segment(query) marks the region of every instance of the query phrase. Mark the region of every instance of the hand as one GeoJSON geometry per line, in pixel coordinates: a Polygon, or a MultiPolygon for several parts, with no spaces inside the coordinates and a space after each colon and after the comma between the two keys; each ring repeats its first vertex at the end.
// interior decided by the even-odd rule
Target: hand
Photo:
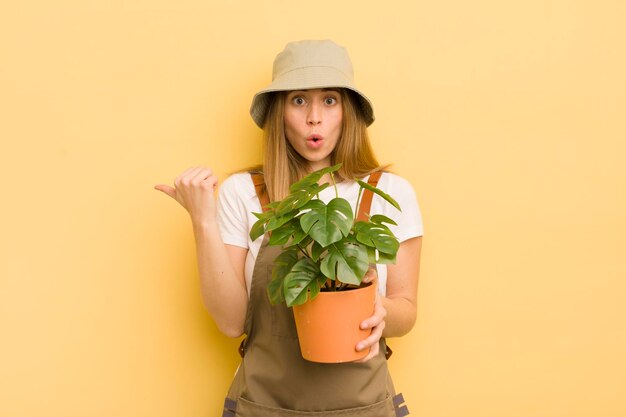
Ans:
{"type": "Polygon", "coordinates": [[[154,187],[156,189],[166,194],[175,200],[188,211],[194,224],[200,224],[208,220],[214,220],[217,212],[215,201],[214,192],[218,182],[211,169],[206,167],[195,167],[186,170],[174,180],[174,188],[170,186],[161,184],[154,187]]]}
{"type": "Polygon", "coordinates": [[[377,272],[376,265],[374,264],[370,264],[369,268],[362,280],[362,283],[377,282],[377,272]]]}
{"type": "MultiPolygon", "coordinates": [[[[377,290],[374,307],[374,312],[372,316],[362,322],[360,328],[363,329],[371,329],[371,334],[365,339],[357,344],[356,349],[357,351],[361,351],[370,348],[369,354],[365,357],[356,362],[365,362],[379,354],[380,348],[379,342],[385,327],[385,322],[384,320],[387,313],[382,303],[381,297],[377,290]]],[[[377,285],[377,273],[375,267],[370,267],[366,275],[363,279],[363,282],[372,282],[372,285],[377,285]]]]}

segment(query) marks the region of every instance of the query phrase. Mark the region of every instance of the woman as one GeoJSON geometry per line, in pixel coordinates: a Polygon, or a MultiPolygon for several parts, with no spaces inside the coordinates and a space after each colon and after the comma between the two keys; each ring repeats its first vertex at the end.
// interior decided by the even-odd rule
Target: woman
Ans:
{"type": "MultiPolygon", "coordinates": [[[[217,203],[214,194],[218,181],[209,168],[199,167],[189,169],[176,178],[174,187],[159,185],[155,187],[180,203],[190,214],[195,234],[203,300],[221,331],[231,337],[247,336],[240,349],[243,359],[229,391],[224,410],[224,416],[277,416],[332,415],[372,417],[407,415],[408,411],[400,394],[396,396],[387,371],[384,338],[400,336],[411,330],[415,320],[422,228],[419,208],[412,187],[402,178],[382,170],[375,158],[369,143],[367,127],[375,120],[370,100],[354,86],[352,65],[346,50],[330,41],[302,41],[289,43],[275,59],[272,84],[255,95],[250,112],[255,123],[265,131],[264,163],[256,180],[247,172],[233,175],[223,182],[217,203]],[[396,264],[371,269],[364,281],[378,280],[379,291],[373,315],[361,324],[362,329],[371,329],[370,336],[356,345],[357,350],[370,349],[370,353],[361,361],[347,364],[321,364],[304,361],[300,355],[292,315],[284,306],[270,306],[265,288],[270,277],[272,264],[280,248],[267,246],[267,238],[250,241],[249,230],[256,219],[251,213],[261,211],[261,200],[273,201],[285,198],[289,186],[307,173],[339,162],[343,164],[338,176],[339,194],[355,204],[359,187],[352,178],[372,179],[381,176],[376,185],[397,199],[403,209],[400,213],[375,196],[367,212],[385,214],[399,224],[393,230],[401,242],[396,264]]],[[[335,195],[329,187],[319,197],[327,202],[335,195]]]]}

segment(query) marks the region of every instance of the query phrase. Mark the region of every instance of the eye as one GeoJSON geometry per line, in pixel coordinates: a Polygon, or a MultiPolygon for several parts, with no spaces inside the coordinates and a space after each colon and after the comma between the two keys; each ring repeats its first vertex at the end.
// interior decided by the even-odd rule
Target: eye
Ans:
{"type": "Polygon", "coordinates": [[[296,96],[292,98],[292,103],[298,106],[302,105],[305,103],[305,99],[301,96],[296,96]]]}
{"type": "Polygon", "coordinates": [[[324,103],[327,105],[333,105],[337,103],[337,99],[336,98],[332,96],[329,96],[324,99],[324,103]]]}

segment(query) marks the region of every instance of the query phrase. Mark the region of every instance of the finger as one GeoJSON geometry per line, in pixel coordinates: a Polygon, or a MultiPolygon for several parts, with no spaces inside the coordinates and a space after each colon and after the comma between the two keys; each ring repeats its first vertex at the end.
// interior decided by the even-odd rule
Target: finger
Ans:
{"type": "Polygon", "coordinates": [[[366,362],[375,357],[379,354],[380,350],[380,346],[377,342],[376,344],[371,346],[369,353],[363,358],[357,361],[355,361],[361,363],[366,362]]]}
{"type": "Polygon", "coordinates": [[[218,179],[215,175],[214,176],[209,168],[198,173],[192,182],[195,186],[199,187],[202,189],[208,191],[212,195],[218,183],[218,179]]]}
{"type": "Polygon", "coordinates": [[[375,267],[370,267],[366,273],[362,281],[365,283],[367,283],[372,282],[376,280],[378,275],[376,270],[375,267]]]}
{"type": "Polygon", "coordinates": [[[174,179],[174,184],[176,184],[178,183],[192,171],[197,168],[195,167],[191,167],[189,168],[188,168],[179,175],[174,179]]]}
{"type": "Polygon", "coordinates": [[[209,190],[214,191],[217,186],[218,182],[218,178],[214,175],[211,175],[205,179],[201,184],[203,187],[209,190]]]}
{"type": "Polygon", "coordinates": [[[384,321],[382,316],[375,315],[365,320],[361,323],[360,328],[363,330],[372,329],[384,321]]]}
{"type": "Polygon", "coordinates": [[[199,167],[198,169],[193,171],[189,173],[188,178],[189,176],[188,182],[191,186],[196,187],[201,187],[206,190],[207,189],[213,189],[213,185],[216,183],[216,179],[212,174],[212,170],[208,168],[204,167],[199,167]],[[209,180],[208,184],[204,183],[209,180]]]}
{"type": "Polygon", "coordinates": [[[378,342],[382,336],[383,331],[385,327],[385,322],[383,321],[377,326],[373,328],[371,334],[365,339],[356,344],[356,351],[361,351],[367,348],[372,346],[378,342]]]}
{"type": "Polygon", "coordinates": [[[164,193],[174,199],[176,199],[176,192],[175,188],[173,188],[167,185],[157,185],[153,188],[164,193]]]}
{"type": "Polygon", "coordinates": [[[372,328],[383,322],[387,312],[380,301],[380,299],[377,295],[374,307],[374,312],[372,316],[366,319],[361,323],[360,328],[364,330],[370,328],[372,328]]]}
{"type": "Polygon", "coordinates": [[[197,174],[197,173],[203,169],[203,167],[192,167],[187,170],[176,179],[175,182],[176,187],[188,187],[193,179],[197,174]]]}
{"type": "Polygon", "coordinates": [[[371,268],[370,270],[366,272],[364,277],[363,278],[363,282],[367,284],[368,283],[374,281],[376,278],[376,276],[374,272],[373,274],[371,268]]]}
{"type": "Polygon", "coordinates": [[[198,184],[203,181],[209,178],[212,174],[212,170],[208,168],[202,168],[195,172],[194,171],[194,175],[191,181],[194,184],[198,184]]]}

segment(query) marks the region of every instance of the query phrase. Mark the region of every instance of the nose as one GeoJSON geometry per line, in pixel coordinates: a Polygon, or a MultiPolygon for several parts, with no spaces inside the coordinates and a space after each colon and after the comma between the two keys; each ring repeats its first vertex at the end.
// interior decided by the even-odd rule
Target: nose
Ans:
{"type": "Polygon", "coordinates": [[[307,115],[307,124],[312,126],[317,125],[321,123],[321,112],[318,104],[314,102],[310,105],[309,111],[307,115]]]}

